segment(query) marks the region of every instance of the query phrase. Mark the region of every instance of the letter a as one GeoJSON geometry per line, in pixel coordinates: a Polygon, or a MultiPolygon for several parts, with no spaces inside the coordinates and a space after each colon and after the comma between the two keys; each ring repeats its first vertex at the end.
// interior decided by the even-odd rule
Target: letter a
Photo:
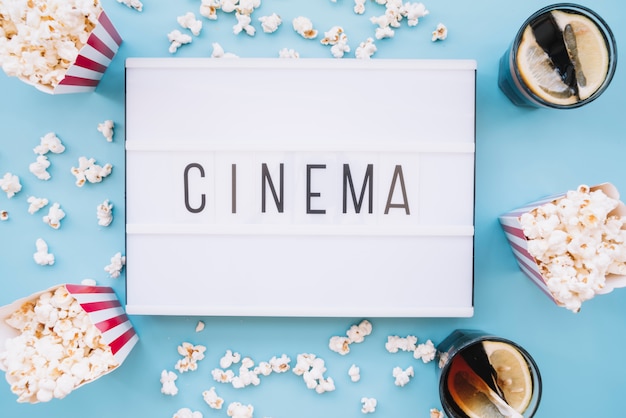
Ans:
{"type": "Polygon", "coordinates": [[[403,173],[401,165],[396,165],[395,168],[390,188],[386,205],[384,213],[388,214],[390,208],[404,208],[407,215],[410,215],[410,213],[403,173]],[[397,179],[401,180],[400,181],[401,190],[403,199],[403,203],[399,204],[395,204],[391,203],[397,179]]]}

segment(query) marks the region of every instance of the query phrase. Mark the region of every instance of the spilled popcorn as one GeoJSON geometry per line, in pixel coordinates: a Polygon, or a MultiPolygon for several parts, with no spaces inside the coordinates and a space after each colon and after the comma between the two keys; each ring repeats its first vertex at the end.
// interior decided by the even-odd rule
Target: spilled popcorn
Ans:
{"type": "Polygon", "coordinates": [[[107,141],[107,142],[111,142],[113,141],[114,131],[114,122],[111,120],[107,120],[103,122],[98,124],[97,129],[100,133],[101,132],[104,137],[107,141]]]}
{"type": "Polygon", "coordinates": [[[143,10],[143,5],[141,1],[139,0],[117,0],[119,4],[120,3],[125,5],[128,7],[140,12],[143,10]]]}
{"type": "Polygon", "coordinates": [[[348,376],[349,375],[352,382],[357,382],[361,379],[360,372],[360,368],[354,364],[349,368],[348,372],[348,376]]]}
{"type": "Polygon", "coordinates": [[[414,370],[412,366],[410,366],[404,370],[400,367],[396,367],[392,370],[392,374],[395,379],[394,384],[401,387],[405,386],[410,380],[414,375],[414,370]]]}
{"type": "Polygon", "coordinates": [[[205,355],[206,347],[202,345],[194,345],[188,342],[183,342],[178,348],[178,353],[183,357],[176,362],[175,369],[182,373],[197,370],[197,365],[198,361],[204,359],[205,355]]]}
{"type": "Polygon", "coordinates": [[[366,336],[370,335],[372,331],[372,324],[367,320],[363,320],[357,325],[352,325],[347,331],[345,336],[334,336],[329,339],[329,349],[342,355],[347,355],[350,351],[350,344],[363,342],[366,336]]]}
{"type": "Polygon", "coordinates": [[[299,53],[293,49],[283,48],[279,51],[279,58],[285,58],[289,59],[298,58],[300,57],[299,53]]]}
{"type": "Polygon", "coordinates": [[[39,198],[32,196],[31,196],[26,200],[29,205],[28,211],[31,215],[35,213],[44,207],[48,205],[49,201],[45,198],[39,198]]]}
{"type": "Polygon", "coordinates": [[[436,28],[432,33],[432,37],[431,39],[433,42],[439,40],[445,40],[447,37],[447,32],[448,32],[447,28],[444,24],[440,23],[439,23],[436,28]]]}
{"type": "Polygon", "coordinates": [[[0,189],[7,194],[7,198],[11,198],[17,193],[21,190],[22,186],[19,177],[10,173],[6,173],[3,178],[0,179],[0,189]]]}
{"type": "Polygon", "coordinates": [[[62,142],[54,132],[49,132],[40,138],[40,144],[33,149],[35,154],[44,155],[50,152],[57,154],[63,153],[65,151],[65,147],[62,142]]]}
{"type": "Polygon", "coordinates": [[[96,212],[96,216],[98,221],[98,225],[106,227],[112,223],[113,219],[112,210],[113,210],[113,206],[108,199],[103,202],[97,206],[96,212]]]}
{"type": "Polygon", "coordinates": [[[9,215],[8,211],[4,210],[0,210],[0,221],[5,221],[9,219],[9,215]]]}
{"type": "Polygon", "coordinates": [[[216,392],[215,387],[211,387],[210,389],[202,392],[203,400],[213,409],[221,409],[224,403],[224,399],[218,396],[216,392]]]}
{"type": "Polygon", "coordinates": [[[228,405],[227,412],[227,416],[234,418],[252,418],[253,416],[254,407],[251,405],[244,405],[239,402],[233,402],[228,405]]]}
{"type": "Polygon", "coordinates": [[[176,29],[168,33],[167,38],[170,43],[169,52],[173,54],[183,45],[188,44],[192,42],[192,37],[189,35],[183,33],[176,29]]]}
{"type": "Polygon", "coordinates": [[[237,58],[239,57],[235,54],[229,52],[225,52],[223,48],[219,43],[215,42],[211,44],[213,49],[212,51],[211,58],[237,58]]]}
{"type": "Polygon", "coordinates": [[[358,59],[370,59],[374,54],[378,50],[374,42],[373,38],[369,37],[364,41],[359,44],[355,51],[355,57],[358,59]]]}
{"type": "Polygon", "coordinates": [[[577,190],[567,192],[565,196],[556,200],[542,205],[522,215],[519,220],[524,233],[528,240],[528,250],[538,263],[547,286],[557,302],[573,312],[578,312],[583,301],[590,299],[603,290],[607,276],[614,275],[626,275],[626,218],[614,212],[623,203],[608,196],[601,189],[591,190],[587,185],[580,185],[577,190]]]}
{"type": "Polygon", "coordinates": [[[31,163],[29,166],[29,171],[36,176],[39,180],[50,180],[51,176],[47,170],[51,164],[46,156],[42,155],[38,155],[35,162],[31,163]]]}
{"type": "Polygon", "coordinates": [[[50,208],[48,214],[42,217],[44,223],[48,224],[51,228],[55,229],[59,229],[61,226],[61,220],[65,217],[65,213],[60,207],[60,203],[54,203],[50,208]]]}
{"type": "Polygon", "coordinates": [[[174,414],[172,418],[203,418],[203,414],[201,412],[197,411],[192,411],[191,409],[187,408],[181,408],[174,414]]]}
{"type": "Polygon", "coordinates": [[[175,382],[178,378],[176,374],[172,371],[162,370],[161,375],[160,382],[162,386],[161,389],[161,393],[165,395],[174,396],[178,394],[178,389],[175,382]]]}
{"type": "Polygon", "coordinates": [[[327,370],[323,359],[318,357],[314,354],[308,353],[297,354],[297,362],[292,370],[295,375],[302,376],[308,389],[314,390],[319,394],[326,392],[335,390],[334,380],[331,377],[325,378],[324,374],[327,370]]]}
{"type": "Polygon", "coordinates": [[[261,23],[262,28],[265,33],[271,33],[275,32],[282,23],[281,17],[277,13],[273,13],[267,16],[263,16],[258,19],[261,23]]]}
{"type": "Polygon", "coordinates": [[[43,266],[49,265],[53,265],[55,261],[54,255],[48,252],[48,245],[43,239],[39,238],[36,241],[36,247],[37,251],[34,253],[33,257],[36,263],[43,266]]]}
{"type": "Polygon", "coordinates": [[[375,398],[371,398],[363,397],[361,400],[362,406],[361,411],[363,414],[374,413],[376,409],[377,404],[377,400],[375,398]]]}
{"type": "Polygon", "coordinates": [[[6,371],[6,377],[12,392],[18,395],[18,402],[36,403],[49,401],[54,398],[62,399],[83,383],[94,380],[118,366],[109,346],[102,341],[102,334],[92,322],[80,305],[64,286],[60,286],[26,302],[5,320],[8,325],[20,333],[16,336],[8,339],[0,355],[0,368],[6,371]]]}
{"type": "Polygon", "coordinates": [[[107,163],[103,166],[96,164],[94,158],[87,159],[87,158],[83,156],[78,159],[78,167],[71,167],[71,173],[77,178],[75,183],[77,187],[82,187],[86,182],[93,183],[98,183],[111,174],[112,170],[112,165],[107,163]]]}
{"type": "Polygon", "coordinates": [[[300,16],[293,19],[292,24],[294,31],[304,38],[307,39],[313,39],[317,37],[318,31],[314,29],[312,21],[308,17],[300,16]]]}
{"type": "Polygon", "coordinates": [[[202,29],[202,21],[196,19],[194,12],[187,12],[186,14],[181,16],[177,17],[177,21],[181,27],[185,29],[189,29],[194,36],[199,36],[202,29]]]}
{"type": "Polygon", "coordinates": [[[103,269],[108,273],[111,278],[117,278],[119,277],[124,266],[126,262],[126,257],[121,254],[121,252],[117,252],[111,259],[111,263],[103,269]]]}
{"type": "Polygon", "coordinates": [[[324,37],[320,42],[324,45],[331,45],[331,53],[335,58],[339,58],[343,57],[345,53],[350,52],[350,47],[348,44],[348,38],[341,26],[333,26],[329,31],[325,32],[324,37]]]}

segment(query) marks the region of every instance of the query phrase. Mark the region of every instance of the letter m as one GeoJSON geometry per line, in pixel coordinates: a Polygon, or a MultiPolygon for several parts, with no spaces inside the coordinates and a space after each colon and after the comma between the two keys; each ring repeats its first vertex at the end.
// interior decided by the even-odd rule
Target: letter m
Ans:
{"type": "Polygon", "coordinates": [[[349,187],[356,214],[360,213],[364,198],[366,189],[368,190],[368,213],[373,213],[373,190],[372,186],[373,170],[373,164],[368,164],[367,167],[358,200],[356,194],[352,177],[349,164],[343,164],[343,214],[347,213],[347,189],[349,187]]]}

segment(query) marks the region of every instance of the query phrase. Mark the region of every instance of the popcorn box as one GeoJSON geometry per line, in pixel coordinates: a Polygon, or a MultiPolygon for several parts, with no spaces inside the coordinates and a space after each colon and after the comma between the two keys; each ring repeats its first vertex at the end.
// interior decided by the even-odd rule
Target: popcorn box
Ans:
{"type": "MultiPolygon", "coordinates": [[[[109,348],[113,358],[107,368],[103,368],[102,372],[75,385],[62,396],[53,396],[61,399],[70,392],[107,374],[118,368],[130,353],[132,349],[138,341],[138,337],[131,323],[113,289],[109,287],[67,284],[61,284],[15,301],[11,304],[0,307],[0,369],[8,374],[7,362],[8,341],[20,336],[23,332],[8,324],[7,320],[16,312],[25,311],[24,307],[28,302],[35,303],[43,294],[66,290],[68,295],[80,305],[80,309],[87,315],[92,330],[97,329],[94,336],[104,347],[109,348]]],[[[19,398],[17,402],[26,402],[35,403],[43,401],[34,395],[19,398]]],[[[11,382],[7,375],[7,381],[11,382]]]]}
{"type": "Polygon", "coordinates": [[[46,93],[53,94],[60,94],[90,92],[95,90],[105,71],[113,59],[122,42],[122,38],[103,9],[100,14],[96,25],[89,35],[87,40],[79,51],[76,59],[65,72],[64,76],[56,86],[37,83],[24,76],[17,76],[23,81],[46,93]]]}
{"type": "MultiPolygon", "coordinates": [[[[567,192],[548,196],[539,200],[530,203],[522,207],[503,214],[499,217],[500,223],[504,231],[519,266],[523,273],[529,278],[551,299],[559,306],[564,306],[552,293],[547,285],[547,280],[542,271],[540,263],[529,251],[529,240],[524,232],[521,221],[521,217],[525,214],[530,212],[543,205],[551,202],[555,202],[567,195],[567,192]]],[[[601,294],[609,293],[616,288],[626,287],[626,275],[611,274],[606,276],[604,288],[596,293],[601,294]]],[[[603,183],[589,188],[590,192],[600,190],[611,199],[619,200],[619,193],[615,186],[610,183],[603,183]]],[[[626,206],[620,201],[618,205],[609,215],[613,215],[622,216],[626,215],[626,206]]]]}

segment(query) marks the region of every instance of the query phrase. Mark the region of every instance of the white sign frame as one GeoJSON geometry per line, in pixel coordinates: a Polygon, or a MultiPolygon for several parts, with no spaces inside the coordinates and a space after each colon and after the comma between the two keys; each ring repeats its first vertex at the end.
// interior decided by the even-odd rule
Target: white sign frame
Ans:
{"type": "Polygon", "coordinates": [[[473,291],[476,61],[470,60],[431,60],[130,58],[126,62],[126,168],[127,312],[131,314],[172,315],[362,317],[468,317],[473,315],[473,291]]]}

